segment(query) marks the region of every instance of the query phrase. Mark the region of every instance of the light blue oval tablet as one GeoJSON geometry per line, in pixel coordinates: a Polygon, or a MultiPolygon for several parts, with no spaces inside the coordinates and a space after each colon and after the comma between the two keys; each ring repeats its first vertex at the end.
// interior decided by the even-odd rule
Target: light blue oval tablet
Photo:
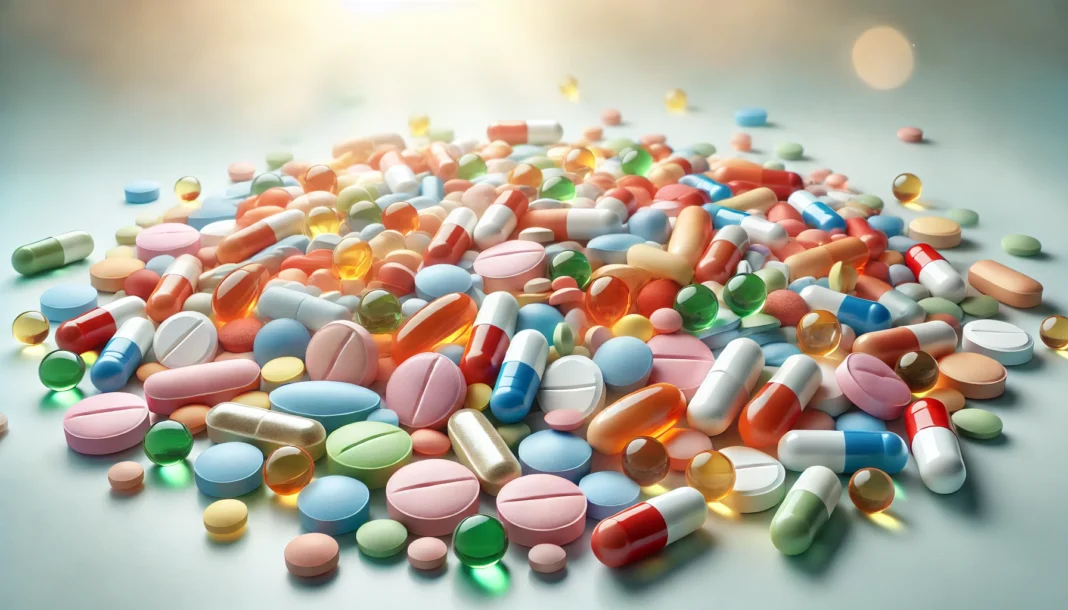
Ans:
{"type": "Polygon", "coordinates": [[[918,280],[911,270],[905,264],[895,264],[889,266],[889,282],[892,286],[896,286],[907,283],[914,283],[918,280]]]}
{"type": "Polygon", "coordinates": [[[644,243],[645,239],[638,235],[626,233],[597,236],[590,240],[587,245],[588,253],[602,264],[626,264],[626,251],[632,246],[644,243]]]}
{"type": "Polygon", "coordinates": [[[556,326],[564,320],[564,316],[555,307],[540,303],[532,303],[519,308],[515,331],[517,333],[523,330],[533,329],[545,336],[550,346],[553,346],[553,336],[556,326]]]}
{"type": "Polygon", "coordinates": [[[401,302],[401,312],[405,319],[409,318],[419,312],[423,308],[427,306],[428,302],[422,299],[414,298],[407,298],[401,302]]]}
{"type": "Polygon", "coordinates": [[[869,217],[867,220],[870,227],[886,234],[888,238],[903,234],[904,227],[904,220],[898,217],[880,214],[869,217]]]}
{"type": "Polygon", "coordinates": [[[399,427],[399,416],[395,411],[385,408],[379,408],[370,412],[367,416],[366,421],[385,423],[391,425],[399,427]]]}
{"type": "Polygon", "coordinates": [[[517,452],[524,474],[549,474],[559,476],[576,483],[590,472],[592,455],[592,448],[585,440],[571,433],[552,430],[542,430],[526,437],[519,444],[517,452]]]}
{"type": "Polygon", "coordinates": [[[161,276],[165,273],[170,264],[174,262],[175,257],[170,255],[159,255],[152,258],[146,263],[145,268],[155,272],[161,276]]]}
{"type": "Polygon", "coordinates": [[[439,204],[441,199],[437,199],[424,195],[409,198],[407,202],[414,207],[417,211],[421,211],[439,204]]]}
{"type": "Polygon", "coordinates": [[[781,366],[786,359],[793,355],[802,354],[801,350],[796,346],[792,344],[783,342],[777,342],[764,345],[762,347],[766,366],[772,366],[777,367],[781,366]]]}
{"type": "Polygon", "coordinates": [[[436,299],[451,293],[466,293],[472,286],[471,274],[458,266],[445,264],[440,264],[425,267],[416,273],[415,278],[416,293],[419,298],[429,301],[436,299]]]}
{"type": "Polygon", "coordinates": [[[593,359],[601,371],[605,384],[614,391],[628,393],[645,385],[651,373],[653,362],[652,351],[646,343],[634,337],[624,336],[608,340],[597,349],[593,359]]]}
{"type": "Polygon", "coordinates": [[[360,240],[369,241],[386,229],[381,223],[372,223],[363,228],[359,233],[360,240]]]}
{"type": "Polygon", "coordinates": [[[512,152],[508,158],[518,162],[522,162],[531,157],[544,155],[546,153],[546,149],[540,146],[527,144],[521,144],[513,147],[512,152]]]}
{"type": "Polygon", "coordinates": [[[288,356],[296,357],[304,361],[306,354],[306,350],[311,338],[309,331],[301,323],[291,319],[284,318],[270,321],[261,328],[254,338],[253,353],[256,361],[261,367],[268,362],[276,358],[288,356]]]}
{"type": "Polygon", "coordinates": [[[433,351],[442,355],[443,355],[458,366],[466,347],[453,344],[446,345],[440,346],[433,351]]]}
{"type": "Polygon", "coordinates": [[[871,415],[863,411],[855,410],[840,415],[835,421],[836,429],[840,431],[865,431],[882,432],[887,430],[886,422],[871,415]]]}
{"type": "Polygon", "coordinates": [[[369,414],[381,406],[381,399],[377,393],[367,388],[348,383],[333,381],[303,381],[280,386],[270,393],[271,409],[315,420],[321,423],[328,433],[347,424],[366,420],[369,414]]]}
{"type": "Polygon", "coordinates": [[[391,204],[408,200],[412,195],[405,193],[390,193],[385,195],[384,195],[375,200],[375,203],[383,210],[391,204]]]}
{"type": "Polygon", "coordinates": [[[199,490],[206,495],[219,498],[233,498],[255,491],[263,482],[262,468],[264,461],[263,453],[253,445],[242,442],[226,442],[211,446],[198,455],[193,465],[195,482],[199,490]]]}
{"type": "Polygon", "coordinates": [[[788,285],[788,290],[799,293],[806,287],[817,284],[817,278],[810,276],[805,276],[794,280],[788,285]]]}
{"type": "Polygon", "coordinates": [[[198,230],[202,229],[213,222],[234,219],[236,215],[237,207],[244,198],[230,198],[212,195],[203,198],[201,206],[187,217],[186,224],[198,230]]]}
{"type": "Polygon", "coordinates": [[[903,254],[910,248],[918,243],[918,242],[902,235],[899,235],[888,238],[888,247],[889,249],[903,254]]]}
{"type": "Polygon", "coordinates": [[[366,485],[357,479],[338,475],[328,475],[315,480],[299,492],[297,504],[301,525],[305,530],[335,536],[355,531],[369,519],[369,491],[366,485]]]}
{"type": "Polygon", "coordinates": [[[620,472],[612,471],[600,471],[585,476],[578,483],[580,489],[588,500],[587,517],[598,521],[602,520],[638,503],[640,495],[640,487],[632,480],[620,472]]]}
{"type": "Polygon", "coordinates": [[[734,118],[737,125],[745,127],[758,127],[766,125],[767,119],[767,113],[766,109],[755,107],[747,107],[736,110],[734,114],[734,118]]]}
{"type": "Polygon", "coordinates": [[[153,202],[159,199],[160,192],[160,188],[157,182],[149,180],[138,180],[127,183],[124,187],[125,202],[133,204],[141,204],[153,202]]]}
{"type": "Polygon", "coordinates": [[[627,229],[629,233],[640,236],[644,240],[665,244],[668,240],[671,230],[668,216],[663,211],[649,208],[642,208],[630,217],[627,224],[627,229]]]}
{"type": "Polygon", "coordinates": [[[69,284],[54,286],[44,291],[40,296],[40,310],[49,321],[56,322],[63,322],[98,307],[98,293],[96,289],[88,285],[69,284]]]}

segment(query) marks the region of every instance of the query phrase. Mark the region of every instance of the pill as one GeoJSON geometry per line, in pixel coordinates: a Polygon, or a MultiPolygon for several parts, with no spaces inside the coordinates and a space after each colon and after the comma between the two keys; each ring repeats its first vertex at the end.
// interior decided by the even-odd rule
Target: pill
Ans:
{"type": "Polygon", "coordinates": [[[1013,307],[1024,308],[1034,307],[1041,303],[1043,289],[1042,285],[1030,277],[994,261],[990,260],[980,260],[970,267],[968,273],[968,284],[983,294],[991,296],[1000,302],[1013,307]]]}
{"type": "Polygon", "coordinates": [[[575,483],[590,472],[592,455],[592,450],[589,444],[579,436],[554,430],[542,430],[527,436],[519,442],[516,452],[525,474],[552,474],[575,483]]]}
{"type": "Polygon", "coordinates": [[[721,448],[721,453],[728,458],[735,468],[736,480],[732,491],[721,500],[726,506],[740,513],[753,513],[765,511],[779,504],[785,494],[786,469],[779,461],[758,450],[742,446],[721,448]]]}
{"type": "Polygon", "coordinates": [[[616,337],[605,342],[596,349],[593,361],[601,371],[606,387],[612,391],[624,393],[633,391],[646,385],[653,368],[653,354],[651,348],[644,342],[632,337],[616,337]]]}
{"type": "Polygon", "coordinates": [[[356,532],[357,545],[361,552],[370,557],[379,558],[387,558],[396,555],[403,549],[408,533],[406,528],[400,523],[391,519],[378,519],[364,523],[356,532]]]}
{"type": "Polygon", "coordinates": [[[26,244],[15,249],[11,259],[12,267],[20,274],[26,276],[61,267],[84,259],[92,253],[94,246],[93,238],[88,234],[82,231],[73,231],[26,244]]]}
{"type": "Polygon", "coordinates": [[[169,419],[183,424],[189,429],[191,434],[196,435],[206,430],[205,418],[210,408],[205,405],[187,405],[177,409],[169,415],[169,419]]]}
{"type": "Polygon", "coordinates": [[[316,479],[301,491],[297,498],[297,505],[301,526],[308,531],[337,536],[355,531],[369,519],[369,492],[367,486],[358,480],[344,476],[330,475],[316,479]]]}
{"type": "Polygon", "coordinates": [[[212,503],[203,511],[203,524],[208,533],[216,536],[227,537],[239,534],[246,527],[248,514],[247,506],[242,501],[231,499],[224,499],[212,503]]]}
{"type": "Polygon", "coordinates": [[[676,428],[665,433],[657,439],[663,444],[668,454],[670,469],[679,472],[684,471],[694,456],[713,449],[712,443],[708,436],[701,431],[676,428]]]}
{"type": "Polygon", "coordinates": [[[672,543],[694,532],[705,523],[708,509],[703,495],[691,487],[680,487],[630,507],[600,522],[595,528],[591,537],[591,547],[598,560],[610,567],[619,567],[655,553],[672,543]]]}
{"type": "Polygon", "coordinates": [[[112,489],[121,492],[130,492],[138,489],[142,486],[144,478],[144,469],[139,463],[130,461],[123,461],[115,464],[108,469],[108,480],[112,489]]]}
{"type": "Polygon", "coordinates": [[[483,490],[490,495],[496,495],[506,483],[520,476],[522,467],[498,430],[493,427],[481,412],[465,408],[456,412],[451,416],[447,425],[448,435],[459,462],[471,470],[479,480],[483,490]]]}
{"type": "Polygon", "coordinates": [[[306,418],[235,403],[224,403],[218,405],[209,412],[206,418],[209,439],[216,443],[235,441],[247,442],[259,448],[263,453],[267,454],[283,446],[291,445],[305,449],[317,460],[324,455],[327,435],[321,423],[306,418]]]}
{"type": "Polygon", "coordinates": [[[395,426],[380,422],[363,421],[345,425],[331,432],[326,441],[326,451],[332,471],[355,478],[365,483],[370,490],[384,487],[390,476],[410,461],[412,453],[412,441],[407,432],[395,426]]]}
{"type": "Polygon", "coordinates": [[[528,562],[531,568],[534,572],[546,574],[554,573],[558,572],[566,567],[567,558],[566,551],[562,548],[554,544],[539,544],[531,548],[528,554],[528,562]]]}
{"type": "Polygon", "coordinates": [[[442,536],[451,533],[461,520],[478,512],[479,482],[467,468],[447,460],[431,459],[412,463],[398,470],[388,481],[385,492],[387,508],[390,516],[405,525],[413,534],[427,536],[442,536]]]}
{"type": "Polygon", "coordinates": [[[40,310],[51,322],[62,322],[79,316],[97,307],[97,289],[91,286],[67,284],[47,288],[40,296],[40,310]]]}
{"type": "Polygon", "coordinates": [[[1029,334],[1013,324],[996,320],[976,320],[963,325],[961,350],[978,353],[992,358],[1005,366],[1015,366],[1027,363],[1032,359],[1034,342],[1029,334]]]}
{"type": "Polygon", "coordinates": [[[102,292],[114,293],[123,290],[126,279],[132,274],[145,268],[145,264],[142,260],[127,258],[106,258],[95,263],[90,268],[90,282],[93,288],[102,292]]]}
{"type": "Polygon", "coordinates": [[[842,391],[850,401],[868,413],[886,420],[894,420],[900,416],[911,400],[911,392],[909,388],[888,365],[869,354],[858,353],[849,355],[836,370],[836,378],[842,391]]]}
{"type": "Polygon", "coordinates": [[[446,435],[436,430],[424,429],[414,430],[411,434],[413,445],[413,452],[418,455],[433,457],[437,457],[443,455],[449,451],[451,447],[451,443],[446,435]]]}
{"type": "Polygon", "coordinates": [[[1002,428],[1002,421],[997,415],[985,410],[973,408],[959,410],[951,416],[953,423],[962,434],[976,439],[987,440],[995,438],[1001,434],[1002,428]]]}
{"type": "Polygon", "coordinates": [[[116,453],[137,445],[144,439],[149,427],[149,413],[145,401],[136,395],[120,392],[112,392],[84,398],[68,409],[63,418],[63,429],[68,446],[76,452],[88,455],[103,455],[116,453]]]}
{"type": "Polygon", "coordinates": [[[545,543],[563,545],[576,540],[584,532],[587,501],[579,487],[572,482],[559,477],[546,474],[530,474],[511,481],[502,488],[497,496],[496,504],[497,512],[510,540],[518,544],[531,547],[545,543]]]}
{"type": "Polygon", "coordinates": [[[1007,373],[1003,365],[996,360],[985,355],[966,351],[947,355],[939,360],[940,377],[936,387],[957,389],[965,398],[980,399],[996,398],[1004,392],[1007,373]]]}
{"type": "Polygon", "coordinates": [[[961,226],[955,221],[951,219],[932,216],[924,216],[912,220],[908,226],[908,236],[912,239],[922,243],[926,243],[935,248],[952,248],[960,244],[961,238],[961,226]]]}
{"type": "Polygon", "coordinates": [[[1041,243],[1035,238],[1027,235],[1019,234],[1010,234],[1003,237],[1001,243],[1003,250],[1010,255],[1024,257],[1034,256],[1041,252],[1041,243]]]}
{"type": "Polygon", "coordinates": [[[811,466],[804,471],[785,498],[773,517],[770,528],[772,542],[781,553],[788,555],[797,555],[808,550],[816,536],[827,521],[839,501],[842,489],[841,482],[831,470],[821,466],[811,466]]]}
{"type": "Polygon", "coordinates": [[[166,319],[157,329],[152,342],[153,352],[157,361],[170,369],[175,369],[208,362],[214,359],[218,348],[218,334],[215,326],[209,318],[197,312],[181,312],[166,319]]]}
{"type": "Polygon", "coordinates": [[[286,545],[284,552],[285,563],[288,571],[298,577],[310,578],[323,575],[335,569],[337,565],[339,556],[339,546],[336,540],[331,536],[319,533],[309,533],[297,536],[286,545]]]}
{"type": "Polygon", "coordinates": [[[328,434],[345,425],[365,420],[369,414],[381,407],[381,399],[375,392],[359,386],[333,381],[302,381],[277,388],[269,394],[270,406],[272,410],[311,419],[320,422],[328,434]]]}
{"type": "Polygon", "coordinates": [[[412,541],[408,546],[407,553],[409,564],[414,568],[420,570],[435,570],[446,564],[448,547],[444,542],[437,538],[423,537],[412,541]]]}
{"type": "Polygon", "coordinates": [[[933,492],[943,494],[952,493],[960,489],[966,478],[966,469],[957,438],[950,420],[950,413],[940,401],[928,397],[919,400],[909,407],[905,415],[906,430],[912,452],[914,456],[923,482],[933,492]]]}
{"type": "Polygon", "coordinates": [[[199,491],[211,497],[226,498],[233,498],[247,494],[260,487],[263,482],[262,469],[265,457],[256,447],[242,442],[228,442],[209,447],[198,455],[193,465],[194,480],[199,491]]]}

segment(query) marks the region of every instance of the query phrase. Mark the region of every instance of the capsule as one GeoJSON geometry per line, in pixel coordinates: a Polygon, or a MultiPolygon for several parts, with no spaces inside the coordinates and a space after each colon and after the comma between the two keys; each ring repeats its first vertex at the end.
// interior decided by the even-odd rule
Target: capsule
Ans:
{"type": "Polygon", "coordinates": [[[772,189],[761,187],[719,201],[718,205],[731,209],[742,211],[766,213],[772,207],[778,203],[778,198],[772,189]]]}
{"type": "Polygon", "coordinates": [[[819,285],[811,285],[801,290],[800,295],[808,305],[811,310],[827,310],[836,316],[842,324],[850,325],[858,335],[890,328],[892,323],[890,312],[885,306],[875,302],[834,291],[819,285]]]}
{"type": "Polygon", "coordinates": [[[432,174],[444,182],[456,178],[459,168],[458,163],[450,152],[448,145],[442,142],[433,142],[424,154],[432,174]]]}
{"type": "Polygon", "coordinates": [[[858,277],[856,288],[856,297],[876,302],[882,305],[889,311],[893,327],[921,323],[926,317],[926,312],[918,303],[880,279],[870,276],[862,275],[858,277]]]}
{"type": "Polygon", "coordinates": [[[962,276],[930,245],[921,243],[915,245],[908,249],[905,255],[905,262],[921,284],[928,289],[933,296],[944,298],[958,304],[966,295],[966,285],[962,276]]]}
{"type": "Polygon", "coordinates": [[[907,409],[905,415],[906,433],[923,482],[931,491],[941,494],[952,494],[961,488],[966,478],[966,470],[956,434],[954,433],[948,411],[942,402],[931,398],[925,398],[917,401],[907,409]]]}
{"type": "Polygon", "coordinates": [[[727,185],[735,195],[742,195],[755,190],[763,189],[770,190],[775,196],[776,200],[786,200],[796,189],[792,186],[788,185],[770,184],[763,185],[749,181],[739,180],[733,180],[727,183],[727,185]]]}
{"type": "Polygon", "coordinates": [[[479,481],[483,491],[495,497],[503,486],[521,475],[521,465],[499,433],[481,412],[473,409],[460,409],[450,416],[447,426],[447,432],[458,461],[469,469],[479,481]]]}
{"type": "Polygon", "coordinates": [[[686,413],[686,403],[684,393],[673,385],[665,383],[656,383],[626,395],[597,414],[589,424],[587,431],[587,440],[593,448],[605,455],[620,453],[628,442],[639,436],[657,437],[673,427],[686,413]]]}
{"type": "Polygon", "coordinates": [[[289,209],[260,220],[247,227],[225,237],[216,247],[216,256],[219,263],[235,263],[243,261],[287,237],[300,234],[303,230],[306,215],[299,209],[289,209]]]}
{"type": "Polygon", "coordinates": [[[861,269],[866,263],[869,255],[869,251],[862,241],[853,237],[845,237],[823,245],[790,255],[783,261],[790,269],[790,277],[797,278],[810,276],[815,277],[826,277],[834,265],[839,262],[861,269]]]}
{"type": "Polygon", "coordinates": [[[145,312],[149,318],[158,323],[181,311],[185,302],[197,289],[199,278],[202,271],[202,263],[194,255],[184,254],[175,259],[167,268],[156,287],[146,302],[145,312]]]}
{"type": "Polygon", "coordinates": [[[221,324],[250,316],[258,303],[259,298],[270,278],[270,273],[266,267],[257,263],[249,263],[231,271],[218,283],[213,292],[211,304],[215,322],[221,324]]]}
{"type": "Polygon", "coordinates": [[[925,351],[937,360],[943,356],[953,353],[956,349],[957,337],[954,328],[944,321],[936,320],[866,334],[858,337],[854,342],[851,351],[855,353],[866,353],[876,357],[892,367],[896,364],[900,357],[906,353],[916,351],[925,351]]]}
{"type": "Polygon", "coordinates": [[[114,392],[123,388],[134,373],[151,346],[155,330],[151,322],[144,318],[135,317],[125,321],[105,346],[90,371],[90,379],[93,385],[102,392],[114,392]]]}
{"type": "Polygon", "coordinates": [[[789,470],[802,471],[814,465],[824,466],[839,474],[850,474],[863,468],[877,468],[889,474],[894,474],[904,469],[908,458],[908,448],[899,436],[891,432],[849,430],[845,431],[831,430],[792,430],[783,435],[778,444],[778,460],[789,470]]]}
{"type": "Polygon", "coordinates": [[[751,243],[763,245],[776,250],[786,245],[789,241],[789,237],[785,229],[779,224],[758,216],[752,215],[746,212],[725,207],[714,204],[704,204],[703,209],[712,217],[714,228],[719,230],[732,225],[738,225],[746,232],[751,243]]]}
{"type": "Polygon", "coordinates": [[[213,407],[207,414],[205,420],[209,439],[215,444],[235,441],[248,443],[257,447],[266,455],[283,446],[295,446],[306,450],[315,461],[324,456],[327,434],[325,428],[320,422],[303,417],[236,403],[222,403],[213,407]]]}
{"type": "Polygon", "coordinates": [[[287,318],[296,320],[313,332],[334,321],[352,319],[352,313],[342,305],[299,291],[281,287],[273,287],[264,291],[259,300],[258,311],[262,316],[273,319],[287,318]]]}
{"type": "Polygon", "coordinates": [[[846,232],[846,221],[826,203],[820,200],[812,193],[802,190],[798,190],[789,196],[787,203],[801,214],[803,220],[807,226],[828,232],[846,232]]]}
{"type": "Polygon", "coordinates": [[[487,136],[490,142],[500,140],[512,145],[523,144],[542,145],[553,144],[560,141],[563,135],[563,129],[559,122],[552,120],[529,120],[525,121],[501,121],[487,127],[487,136]]]}
{"type": "Polygon", "coordinates": [[[711,368],[688,404],[686,415],[689,426],[711,436],[720,434],[727,430],[750,397],[764,366],[763,352],[756,342],[748,338],[737,338],[729,342],[711,368]]]}
{"type": "Polygon", "coordinates": [[[708,508],[703,495],[693,487],[680,487],[645,500],[599,522],[591,534],[591,548],[599,561],[609,567],[617,568],[651,555],[702,527],[707,517],[708,508]]]}
{"type": "Polygon", "coordinates": [[[736,269],[749,247],[749,239],[747,233],[742,227],[735,225],[729,225],[718,231],[696,265],[694,276],[697,282],[713,281],[722,284],[735,274],[736,269]]]}
{"type": "Polygon", "coordinates": [[[667,246],[667,251],[683,258],[691,268],[696,265],[701,258],[701,254],[708,246],[714,232],[712,218],[699,206],[688,206],[679,212],[667,246]]]}
{"type": "Polygon", "coordinates": [[[429,266],[439,264],[455,265],[472,245],[473,235],[478,219],[474,211],[465,207],[457,207],[449,213],[432,239],[424,254],[423,262],[424,266],[429,266]]]}
{"type": "Polygon", "coordinates": [[[20,274],[26,276],[57,268],[85,259],[92,253],[94,246],[93,238],[87,233],[82,231],[73,231],[27,244],[16,248],[12,255],[11,262],[14,269],[20,274]]]}
{"type": "Polygon", "coordinates": [[[744,408],[740,416],[738,429],[744,444],[751,447],[766,447],[776,444],[785,433],[791,429],[804,408],[821,385],[822,375],[819,365],[809,356],[798,354],[789,357],[765,385],[744,408]]]}
{"type": "Polygon", "coordinates": [[[528,329],[517,333],[508,348],[490,399],[490,408],[496,419],[505,424],[518,422],[529,413],[538,390],[547,360],[549,347],[545,336],[536,330],[528,329]]]}
{"type": "Polygon", "coordinates": [[[410,166],[405,163],[399,152],[394,150],[385,153],[379,160],[379,166],[386,184],[391,193],[402,193],[413,196],[419,193],[419,183],[414,172],[410,166]]]}
{"type": "Polygon", "coordinates": [[[712,203],[733,197],[731,189],[724,184],[719,183],[704,174],[689,174],[679,179],[678,183],[702,190],[709,198],[712,203]]]}
{"type": "Polygon", "coordinates": [[[765,169],[757,165],[742,166],[738,165],[725,165],[717,168],[710,173],[712,178],[718,182],[725,184],[737,180],[755,183],[762,186],[779,185],[784,185],[796,191],[804,188],[804,181],[799,174],[787,171],[765,169]]]}
{"type": "Polygon", "coordinates": [[[128,319],[144,317],[145,303],[141,298],[134,296],[127,296],[91,310],[81,315],[61,323],[54,334],[58,348],[80,354],[103,346],[128,319]]]}
{"type": "Polygon", "coordinates": [[[508,292],[500,291],[486,295],[475,318],[471,334],[459,363],[459,367],[468,385],[480,383],[494,386],[515,331],[519,307],[516,298],[508,292]]]}
{"type": "Polygon", "coordinates": [[[496,200],[490,205],[478,220],[473,233],[474,243],[481,251],[507,240],[515,228],[520,218],[526,213],[529,203],[528,197],[518,190],[512,189],[500,194],[496,200]]]}
{"type": "Polygon", "coordinates": [[[888,242],[886,235],[882,232],[874,229],[870,226],[867,220],[863,218],[850,218],[845,220],[846,228],[846,234],[859,239],[865,244],[869,252],[869,258],[872,260],[878,260],[886,250],[888,242]]]}
{"type": "Polygon", "coordinates": [[[552,229],[555,241],[566,241],[571,240],[585,242],[598,236],[623,232],[622,223],[619,216],[609,209],[597,208],[558,208],[552,209],[528,210],[519,220],[517,231],[533,227],[552,229]]]}
{"type": "Polygon", "coordinates": [[[798,555],[809,549],[816,536],[827,521],[837,505],[842,491],[842,485],[837,475],[824,466],[811,466],[802,473],[777,510],[772,520],[770,528],[770,537],[776,548],[785,555],[798,555]]]}
{"type": "Polygon", "coordinates": [[[479,308],[470,296],[460,293],[450,293],[433,301],[420,310],[403,324],[394,338],[391,350],[391,356],[396,364],[400,364],[415,354],[432,351],[438,346],[453,343],[465,343],[468,339],[479,308]]]}

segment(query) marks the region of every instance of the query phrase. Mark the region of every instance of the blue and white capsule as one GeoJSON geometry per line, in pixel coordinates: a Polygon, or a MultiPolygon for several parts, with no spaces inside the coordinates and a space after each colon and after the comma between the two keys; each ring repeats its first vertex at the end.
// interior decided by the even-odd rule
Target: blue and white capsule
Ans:
{"type": "Polygon", "coordinates": [[[718,230],[728,225],[740,225],[749,236],[751,243],[763,245],[773,249],[781,248],[789,242],[789,236],[784,227],[761,217],[752,215],[744,211],[729,208],[710,203],[702,206],[712,218],[714,228],[718,230]]]}
{"type": "Polygon", "coordinates": [[[730,188],[726,185],[722,184],[703,174],[699,173],[693,173],[683,177],[677,181],[681,184],[692,187],[705,192],[710,198],[712,202],[718,201],[730,198],[734,196],[730,188]]]}
{"type": "Polygon", "coordinates": [[[824,466],[839,474],[849,474],[863,468],[876,468],[892,475],[904,469],[908,459],[908,447],[902,438],[891,432],[863,431],[792,430],[784,435],[778,443],[778,459],[787,469],[800,472],[812,466],[824,466]]]}
{"type": "Polygon", "coordinates": [[[836,231],[842,233],[847,229],[845,221],[831,206],[817,198],[813,193],[802,190],[791,193],[786,202],[799,212],[807,226],[828,232],[836,231]]]}
{"type": "Polygon", "coordinates": [[[549,347],[546,337],[536,330],[528,329],[515,334],[506,352],[503,363],[490,399],[490,410],[501,423],[515,423],[521,421],[529,412],[539,388],[547,360],[549,347]]]}
{"type": "Polygon", "coordinates": [[[122,389],[133,375],[151,346],[155,331],[152,323],[147,318],[131,318],[122,324],[114,335],[107,343],[90,370],[91,383],[102,392],[114,392],[122,389]]]}
{"type": "Polygon", "coordinates": [[[819,285],[811,285],[801,290],[799,294],[808,305],[811,310],[826,310],[835,315],[842,324],[848,325],[854,329],[858,336],[864,334],[875,331],[889,329],[892,325],[892,317],[889,311],[884,305],[857,297],[844,294],[819,285]]]}

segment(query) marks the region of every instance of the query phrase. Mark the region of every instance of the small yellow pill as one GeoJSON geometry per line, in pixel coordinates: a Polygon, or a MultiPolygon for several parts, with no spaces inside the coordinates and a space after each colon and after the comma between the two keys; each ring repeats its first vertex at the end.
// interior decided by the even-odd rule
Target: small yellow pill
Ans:
{"type": "Polygon", "coordinates": [[[834,264],[829,272],[828,279],[829,287],[831,290],[845,294],[851,293],[855,290],[858,279],[858,271],[852,266],[844,263],[840,261],[834,264]]]}
{"type": "Polygon", "coordinates": [[[270,400],[267,392],[263,391],[252,391],[240,395],[234,398],[230,402],[256,407],[267,410],[270,409],[270,400]]]}
{"type": "Polygon", "coordinates": [[[612,333],[614,337],[628,336],[636,338],[644,342],[649,340],[653,337],[655,332],[651,321],[647,318],[639,314],[629,314],[620,319],[612,328],[612,333]]]}
{"type": "Polygon", "coordinates": [[[211,534],[217,536],[232,536],[241,532],[247,523],[248,511],[246,506],[242,501],[233,499],[223,499],[210,504],[203,512],[203,523],[206,530],[211,534]]]}
{"type": "Polygon", "coordinates": [[[469,385],[465,402],[465,408],[474,409],[480,411],[484,410],[488,406],[492,389],[489,385],[481,383],[478,383],[469,385]]]}
{"type": "Polygon", "coordinates": [[[304,364],[298,357],[286,356],[267,361],[261,370],[261,390],[268,393],[281,386],[299,381],[303,378],[305,370],[304,364]]]}

